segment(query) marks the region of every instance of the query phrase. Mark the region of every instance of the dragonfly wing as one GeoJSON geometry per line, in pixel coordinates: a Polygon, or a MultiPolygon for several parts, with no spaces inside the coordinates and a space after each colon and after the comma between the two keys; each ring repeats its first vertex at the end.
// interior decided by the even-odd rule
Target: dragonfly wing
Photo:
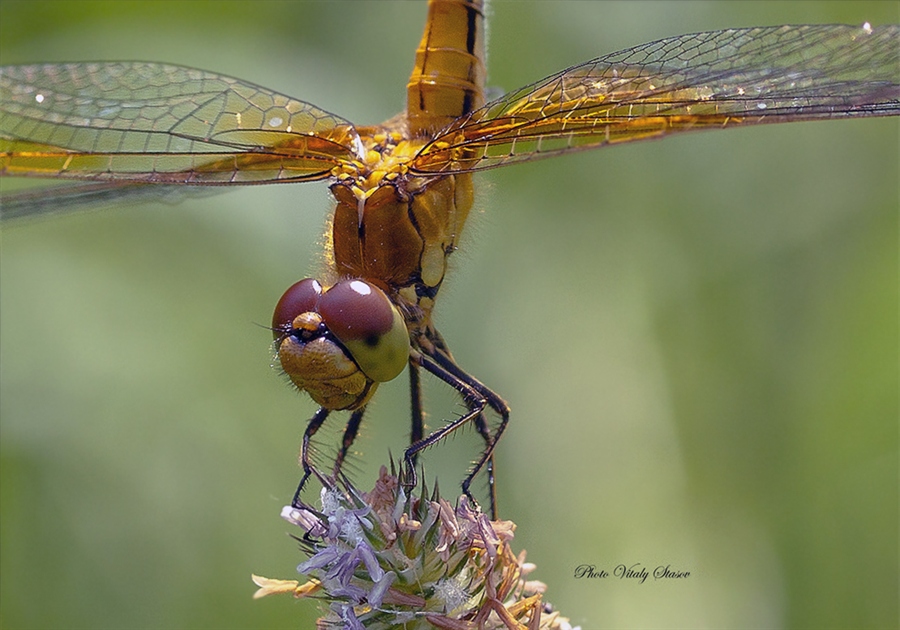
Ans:
{"type": "Polygon", "coordinates": [[[241,184],[322,179],[329,176],[332,168],[354,158],[359,139],[351,123],[313,106],[244,81],[191,68],[163,64],[111,62],[0,67],[0,174],[132,182],[183,184],[241,184]]]}
{"type": "Polygon", "coordinates": [[[616,143],[651,138],[689,130],[840,117],[894,115],[900,112],[900,26],[890,25],[876,28],[839,25],[819,25],[735,29],[693,34],[657,41],[583,63],[499,98],[448,126],[423,148],[411,162],[411,171],[421,174],[479,170],[616,143]]]}
{"type": "Polygon", "coordinates": [[[0,192],[0,225],[6,225],[24,219],[28,220],[86,210],[100,209],[113,205],[131,205],[149,202],[179,203],[187,197],[205,196],[226,191],[222,186],[191,186],[110,181],[91,182],[69,182],[59,185],[34,187],[9,193],[0,192]]]}

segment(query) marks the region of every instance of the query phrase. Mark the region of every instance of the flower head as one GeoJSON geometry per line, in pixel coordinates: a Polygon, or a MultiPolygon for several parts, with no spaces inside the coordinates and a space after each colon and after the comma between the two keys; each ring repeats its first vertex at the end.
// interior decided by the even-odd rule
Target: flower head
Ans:
{"type": "Polygon", "coordinates": [[[296,538],[309,557],[297,570],[310,578],[306,583],[253,577],[259,588],[256,597],[279,593],[291,593],[296,597],[314,596],[328,602],[328,610],[318,622],[317,628],[387,629],[392,628],[465,630],[479,628],[539,629],[570,628],[568,621],[542,602],[545,585],[524,578],[535,566],[525,563],[525,552],[515,555],[509,545],[516,526],[510,521],[492,521],[463,496],[455,509],[435,493],[429,498],[408,496],[394,474],[383,468],[372,492],[361,493],[344,479],[342,486],[322,489],[320,509],[286,507],[281,515],[304,532],[296,538]]]}

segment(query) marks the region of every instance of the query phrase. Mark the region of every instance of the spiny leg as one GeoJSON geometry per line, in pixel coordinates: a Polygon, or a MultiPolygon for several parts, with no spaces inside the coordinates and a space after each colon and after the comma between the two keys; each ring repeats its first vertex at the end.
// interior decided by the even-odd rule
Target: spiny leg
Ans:
{"type": "Polygon", "coordinates": [[[342,440],[342,445],[335,460],[333,470],[333,477],[337,478],[347,454],[357,435],[366,406],[364,406],[352,413],[345,428],[342,440]]]}
{"type": "MultiPolygon", "coordinates": [[[[413,362],[409,362],[409,369],[412,424],[410,438],[410,445],[415,444],[424,438],[424,413],[422,403],[422,396],[420,380],[419,365],[413,362]]],[[[488,426],[483,413],[477,415],[474,419],[475,427],[488,445],[492,442],[488,426]]],[[[494,473],[493,454],[487,462],[487,473],[492,494],[491,501],[493,506],[497,505],[494,495],[494,473]]],[[[418,450],[412,454],[412,464],[414,467],[417,462],[418,450]]]]}
{"type": "MultiPolygon", "coordinates": [[[[470,388],[464,383],[455,378],[425,356],[420,356],[419,361],[420,365],[454,387],[463,397],[469,411],[458,418],[431,433],[426,437],[410,445],[404,453],[405,471],[403,478],[403,484],[411,489],[417,484],[417,476],[415,470],[415,463],[418,453],[438,442],[478,416],[486,405],[486,401],[478,397],[474,389],[470,388]]],[[[467,496],[475,502],[473,497],[466,491],[467,496]]]]}
{"type": "Polygon", "coordinates": [[[303,436],[301,449],[300,462],[304,473],[291,502],[292,506],[298,508],[302,506],[300,499],[300,495],[306,483],[313,472],[319,475],[318,471],[315,471],[309,460],[309,445],[311,439],[323,424],[331,411],[322,406],[309,421],[303,436]]]}
{"type": "MultiPolygon", "coordinates": [[[[425,331],[425,338],[427,342],[422,348],[426,355],[430,356],[442,366],[462,380],[471,384],[482,394],[494,410],[502,417],[509,417],[509,409],[505,401],[477,380],[462,371],[456,363],[443,337],[434,327],[425,331]]],[[[489,448],[492,441],[490,430],[483,413],[476,415],[474,420],[476,429],[485,442],[485,448],[489,448]]],[[[494,458],[493,452],[487,461],[488,486],[491,494],[491,505],[495,507],[497,503],[494,482],[494,458]]],[[[414,444],[418,439],[411,439],[409,444],[414,444]]],[[[410,369],[417,365],[410,361],[410,369]]],[[[501,433],[506,425],[504,420],[501,433]]],[[[422,440],[422,433],[417,438],[422,440]]],[[[480,469],[482,464],[477,464],[480,469]]],[[[496,507],[492,508],[496,513],[496,507]]]]}
{"type": "MultiPolygon", "coordinates": [[[[419,366],[411,361],[409,365],[410,392],[411,404],[411,424],[410,443],[411,445],[423,439],[424,435],[424,413],[422,403],[422,395],[420,379],[419,366]]],[[[412,465],[415,466],[418,452],[415,452],[412,458],[412,465]]]]}
{"type": "Polygon", "coordinates": [[[497,512],[496,491],[494,473],[494,450],[508,424],[510,413],[510,409],[507,403],[492,390],[460,368],[453,360],[443,344],[432,356],[437,363],[455,377],[476,391],[499,416],[500,420],[492,437],[489,431],[482,412],[474,420],[477,429],[485,441],[485,448],[480,459],[476,462],[462,484],[462,488],[465,494],[470,497],[469,488],[475,475],[486,465],[492,513],[492,517],[496,519],[497,512]]]}
{"type": "MultiPolygon", "coordinates": [[[[442,335],[434,327],[425,331],[425,337],[428,343],[422,345],[422,350],[442,367],[462,381],[468,384],[486,399],[488,404],[501,418],[496,437],[492,438],[483,413],[475,418],[475,427],[485,442],[485,449],[492,451],[487,459],[487,472],[492,504],[496,505],[494,481],[494,463],[493,446],[499,439],[509,421],[510,406],[490,388],[457,365],[442,335]]],[[[483,459],[477,463],[472,475],[466,479],[467,484],[484,464],[483,459]]]]}
{"type": "Polygon", "coordinates": [[[472,502],[477,503],[469,489],[472,479],[487,463],[489,476],[489,487],[492,519],[497,519],[496,498],[492,459],[494,447],[508,420],[509,411],[504,401],[477,381],[468,376],[447,358],[454,367],[452,371],[434,360],[430,356],[417,354],[416,361],[427,370],[456,389],[462,396],[468,409],[467,413],[411,445],[405,452],[404,458],[406,471],[404,484],[411,487],[417,483],[414,465],[415,458],[418,453],[441,440],[470,421],[475,424],[486,443],[485,449],[462,483],[463,492],[472,502]],[[483,415],[483,410],[489,404],[502,417],[497,435],[492,436],[487,428],[483,415]],[[490,396],[483,395],[480,389],[485,390],[490,396]]]}

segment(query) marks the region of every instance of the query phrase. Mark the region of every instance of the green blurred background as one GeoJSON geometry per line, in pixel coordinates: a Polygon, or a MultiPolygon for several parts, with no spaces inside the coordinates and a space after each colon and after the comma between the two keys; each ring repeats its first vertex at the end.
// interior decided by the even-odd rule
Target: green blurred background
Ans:
{"type": "MultiPolygon", "coordinates": [[[[507,398],[515,413],[497,456],[501,515],[517,521],[516,549],[525,548],[549,588],[547,599],[584,628],[896,627],[898,620],[898,121],[863,120],[801,124],[692,135],[503,169],[481,176],[481,201],[438,306],[438,324],[460,363],[507,398]],[[619,563],[690,570],[690,578],[676,581],[577,580],[574,567],[586,563],[611,571],[619,563]]],[[[207,198],[94,212],[3,230],[0,395],[0,624],[4,628],[311,628],[317,605],[287,598],[253,601],[249,573],[290,578],[301,559],[278,514],[296,485],[298,439],[315,405],[283,384],[270,365],[269,334],[263,327],[284,287],[312,272],[329,201],[325,185],[251,187],[207,198]]],[[[424,17],[424,2],[0,2],[1,63],[131,59],[180,63],[248,79],[362,123],[376,123],[399,111],[424,17]]],[[[492,2],[489,82],[508,91],[593,56],[684,32],[774,23],[900,22],[896,2],[492,2]]],[[[359,486],[370,487],[378,465],[403,448],[408,422],[405,378],[379,392],[350,467],[359,486]]],[[[476,440],[470,434],[428,454],[425,462],[450,496],[476,440]]],[[[428,388],[433,424],[461,409],[439,386],[428,388]]],[[[342,416],[321,443],[336,439],[342,416]]]]}

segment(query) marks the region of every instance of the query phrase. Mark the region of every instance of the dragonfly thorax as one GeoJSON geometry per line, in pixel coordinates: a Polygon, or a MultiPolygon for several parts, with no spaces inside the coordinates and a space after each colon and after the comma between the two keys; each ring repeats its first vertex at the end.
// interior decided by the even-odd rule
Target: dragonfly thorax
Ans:
{"type": "Polygon", "coordinates": [[[408,165],[428,139],[407,139],[403,121],[393,124],[389,121],[385,127],[360,128],[361,159],[340,168],[330,189],[337,204],[326,240],[329,245],[329,261],[336,278],[360,278],[384,288],[389,297],[408,314],[407,324],[413,329],[428,322],[433,302],[445,274],[447,257],[457,248],[460,233],[473,202],[471,174],[459,174],[422,177],[409,174],[408,165]]]}
{"type": "Polygon", "coordinates": [[[395,185],[407,177],[409,163],[426,143],[426,139],[410,139],[404,116],[399,115],[379,126],[357,128],[353,144],[356,159],[344,162],[334,168],[332,175],[337,182],[349,188],[358,199],[360,211],[360,221],[362,221],[362,205],[365,200],[381,187],[387,185],[395,185]]]}

